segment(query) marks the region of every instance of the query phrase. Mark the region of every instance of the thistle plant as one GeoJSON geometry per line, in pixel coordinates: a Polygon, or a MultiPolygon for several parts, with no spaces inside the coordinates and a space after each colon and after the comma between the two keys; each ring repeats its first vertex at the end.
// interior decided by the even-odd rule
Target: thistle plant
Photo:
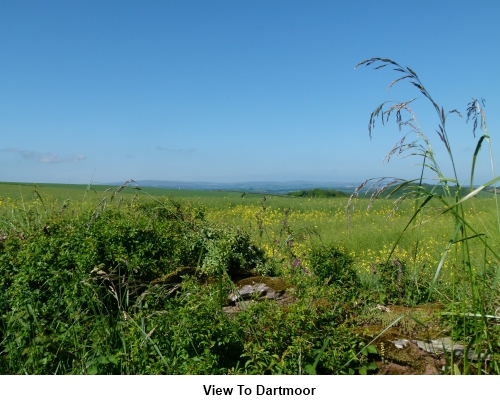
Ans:
{"type": "MultiPolygon", "coordinates": [[[[401,138],[387,155],[385,161],[404,153],[421,159],[421,168],[419,176],[411,180],[395,179],[369,179],[359,186],[349,200],[347,207],[347,219],[349,224],[349,215],[358,194],[367,184],[373,189],[371,201],[379,197],[389,186],[394,185],[387,197],[391,196],[397,191],[404,191],[403,196],[396,200],[395,204],[400,204],[403,199],[412,198],[414,202],[414,213],[395,242],[387,259],[387,264],[405,232],[414,229],[424,232],[424,224],[442,215],[448,215],[454,226],[449,241],[443,248],[440,261],[434,271],[430,282],[428,299],[438,298],[448,304],[452,328],[459,324],[468,324],[462,334],[454,335],[467,343],[467,350],[483,351],[489,363],[480,358],[477,366],[471,368],[465,352],[462,372],[500,372],[500,361],[498,339],[499,329],[497,324],[492,324],[491,319],[499,319],[487,312],[495,310],[494,303],[498,296],[497,281],[500,276],[500,257],[496,246],[500,239],[500,218],[495,185],[500,177],[495,177],[490,138],[487,130],[484,99],[473,99],[467,106],[467,121],[472,121],[474,138],[479,127],[483,132],[477,142],[472,161],[468,188],[464,187],[458,177],[456,164],[447,130],[447,121],[451,113],[462,116],[456,108],[447,112],[432,97],[421,81],[416,72],[389,59],[373,58],[358,63],[355,67],[372,65],[374,69],[391,68],[402,75],[389,83],[388,90],[400,82],[408,82],[422,94],[432,105],[438,117],[438,127],[436,131],[439,141],[444,144],[451,167],[451,174],[445,174],[436,158],[430,138],[425,135],[412,108],[417,97],[403,102],[383,102],[371,113],[368,126],[370,140],[377,120],[385,124],[394,116],[399,130],[409,129],[408,133],[401,138]],[[480,230],[471,222],[470,213],[464,205],[471,204],[474,209],[473,196],[493,185],[498,230],[490,231],[486,226],[480,230]],[[474,176],[480,150],[484,143],[488,145],[492,179],[478,187],[474,187],[474,176]],[[452,289],[450,294],[443,291],[438,283],[445,265],[451,261],[456,271],[451,272],[452,289]],[[435,184],[431,189],[424,187],[424,174],[429,170],[433,173],[435,184]],[[408,135],[416,136],[415,140],[408,140],[408,135]],[[481,249],[471,249],[479,244],[481,249]],[[459,286],[459,281],[466,284],[459,286]]],[[[453,373],[461,370],[457,367],[453,367],[453,373]]],[[[415,245],[418,249],[418,232],[415,245]]]]}

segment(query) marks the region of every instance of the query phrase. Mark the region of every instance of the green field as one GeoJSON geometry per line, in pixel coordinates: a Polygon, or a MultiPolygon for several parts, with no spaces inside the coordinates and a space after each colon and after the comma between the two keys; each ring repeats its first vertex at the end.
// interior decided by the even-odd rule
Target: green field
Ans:
{"type": "MultiPolygon", "coordinates": [[[[360,198],[347,213],[348,198],[305,198],[239,193],[74,185],[0,183],[0,313],[0,373],[5,374],[155,374],[224,374],[385,373],[400,360],[383,351],[391,339],[417,337],[422,339],[445,335],[486,352],[492,362],[480,364],[457,358],[435,358],[436,362],[448,361],[452,373],[496,373],[499,331],[495,316],[500,301],[498,291],[498,225],[493,194],[467,200],[461,205],[468,224],[478,235],[463,241],[455,233],[456,221],[442,210],[443,203],[433,199],[410,221],[424,197],[406,199],[395,209],[396,200],[360,198]],[[265,299],[231,317],[221,310],[228,294],[244,276],[272,277],[287,286],[294,299],[286,307],[265,299]],[[195,276],[176,277],[182,269],[193,269],[195,276]],[[393,309],[385,315],[375,308],[379,305],[393,309]],[[477,311],[484,321],[469,316],[477,311]]],[[[406,372],[423,373],[422,359],[413,359],[406,372]]]]}
{"type": "MultiPolygon", "coordinates": [[[[386,260],[395,242],[411,216],[415,203],[407,201],[394,210],[394,199],[377,199],[368,212],[369,198],[359,198],[347,228],[346,209],[348,198],[302,198],[286,196],[273,196],[258,194],[220,191],[174,190],[154,188],[137,189],[127,185],[114,197],[115,203],[121,200],[128,205],[132,200],[149,202],[162,197],[205,207],[208,219],[233,226],[241,227],[250,232],[255,241],[271,256],[280,248],[284,220],[294,236],[296,255],[304,257],[312,245],[319,243],[335,243],[343,245],[355,258],[357,269],[368,271],[371,264],[386,260]]],[[[38,210],[59,211],[64,203],[71,210],[79,211],[92,208],[103,200],[109,202],[113,193],[120,187],[52,184],[24,184],[0,183],[0,208],[15,207],[22,212],[22,206],[36,206],[38,210]]],[[[403,236],[395,253],[396,257],[408,263],[415,269],[425,269],[432,272],[440,260],[443,248],[453,233],[453,222],[441,215],[434,216],[431,206],[420,229],[411,229],[403,236]],[[419,245],[415,248],[415,239],[418,235],[419,245]]],[[[487,233],[495,233],[498,228],[495,211],[495,203],[492,194],[484,192],[466,206],[474,225],[487,233]]]]}

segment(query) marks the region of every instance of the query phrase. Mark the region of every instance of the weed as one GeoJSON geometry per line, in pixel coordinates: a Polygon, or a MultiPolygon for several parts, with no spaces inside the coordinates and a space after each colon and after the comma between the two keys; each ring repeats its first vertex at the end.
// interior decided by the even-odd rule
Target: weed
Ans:
{"type": "MultiPolygon", "coordinates": [[[[429,299],[433,296],[446,297],[449,301],[454,314],[458,308],[468,307],[475,315],[468,326],[464,328],[458,318],[451,318],[452,328],[461,328],[461,333],[452,332],[470,344],[469,348],[484,348],[492,354],[496,348],[496,342],[492,338],[495,333],[487,322],[487,310],[491,296],[481,288],[483,276],[479,273],[473,264],[474,257],[473,242],[479,241],[482,247],[481,265],[485,268],[491,259],[498,265],[500,259],[490,240],[498,240],[500,233],[500,217],[497,204],[496,215],[499,226],[497,232],[491,233],[486,229],[482,232],[472,225],[466,205],[473,197],[483,190],[499,181],[500,177],[495,177],[491,155],[490,137],[487,130],[484,109],[484,102],[474,99],[467,107],[467,118],[474,121],[473,133],[475,137],[478,120],[484,133],[479,139],[473,155],[470,178],[470,190],[464,190],[458,178],[455,161],[446,125],[448,114],[461,114],[456,110],[452,110],[447,113],[434,100],[417,75],[411,68],[403,66],[389,59],[373,58],[359,63],[356,67],[375,65],[375,70],[389,66],[394,70],[403,74],[389,85],[389,89],[399,82],[408,80],[431,103],[438,117],[439,122],[437,132],[439,139],[445,146],[452,169],[451,175],[445,175],[440,168],[432,147],[430,139],[422,132],[411,106],[415,98],[386,107],[386,103],[380,104],[371,114],[368,127],[371,138],[376,118],[380,117],[383,125],[394,115],[400,131],[404,126],[417,136],[417,141],[406,143],[406,134],[387,155],[387,161],[393,155],[410,150],[413,155],[422,158],[422,169],[419,177],[415,180],[406,181],[397,179],[399,189],[406,189],[406,194],[414,198],[414,213],[395,242],[387,258],[385,270],[390,270],[389,261],[404,233],[413,228],[422,229],[425,223],[446,214],[454,225],[449,240],[442,251],[441,258],[434,270],[434,275],[429,284],[429,299]],[[490,149],[490,160],[493,176],[492,180],[474,189],[474,175],[477,158],[483,142],[487,142],[490,149]],[[446,294],[437,283],[445,266],[450,252],[454,255],[453,262],[451,297],[446,294]],[[437,175],[437,185],[431,190],[422,187],[424,172],[427,168],[437,175]],[[432,201],[437,202],[437,210],[429,210],[432,201]],[[467,294],[457,295],[460,288],[467,294]],[[435,192],[439,187],[443,193],[435,192]],[[450,183],[456,186],[450,188],[450,183]]],[[[397,291],[390,291],[402,295],[404,291],[403,273],[398,267],[398,271],[384,271],[384,275],[389,272],[397,291]]],[[[496,360],[489,362],[489,370],[499,373],[500,365],[496,360]]],[[[461,373],[470,372],[466,356],[461,373]]],[[[378,189],[371,195],[376,199],[380,194],[378,189]]],[[[481,371],[481,363],[476,370],[481,371]]],[[[417,237],[416,246],[420,243],[417,237]]]]}

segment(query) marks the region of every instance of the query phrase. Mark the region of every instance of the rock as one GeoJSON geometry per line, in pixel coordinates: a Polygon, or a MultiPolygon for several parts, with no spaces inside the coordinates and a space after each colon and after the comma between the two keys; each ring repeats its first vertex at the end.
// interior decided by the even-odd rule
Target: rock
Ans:
{"type": "Polygon", "coordinates": [[[254,299],[264,299],[281,300],[289,297],[286,291],[289,287],[282,279],[274,277],[266,277],[259,276],[255,277],[252,277],[240,280],[236,286],[237,290],[229,294],[228,301],[228,305],[235,305],[239,301],[248,301],[254,299]]]}
{"type": "Polygon", "coordinates": [[[378,369],[378,374],[385,375],[421,375],[438,374],[435,359],[429,354],[422,350],[414,343],[406,339],[399,339],[391,340],[387,339],[378,343],[378,350],[382,360],[376,362],[378,369]]]}
{"type": "MultiPolygon", "coordinates": [[[[465,348],[462,344],[455,342],[454,343],[450,337],[446,337],[438,339],[423,341],[418,340],[414,340],[420,349],[432,354],[439,355],[446,353],[453,353],[453,355],[459,357],[463,357],[465,352],[465,348]]],[[[470,349],[467,356],[469,360],[474,361],[478,361],[478,354],[472,349],[470,349]]],[[[485,353],[480,353],[481,359],[491,360],[491,356],[489,355],[485,356],[485,353]]]]}
{"type": "Polygon", "coordinates": [[[281,279],[274,277],[255,276],[240,280],[236,285],[236,290],[229,294],[227,301],[228,305],[222,308],[227,315],[232,316],[236,313],[247,309],[260,300],[273,300],[279,305],[288,305],[294,302],[296,299],[291,293],[287,292],[287,288],[290,292],[290,286],[281,279]]]}
{"type": "Polygon", "coordinates": [[[270,291],[269,287],[262,283],[260,283],[252,286],[248,284],[244,286],[235,293],[231,293],[229,296],[229,300],[232,302],[237,302],[240,297],[243,300],[247,300],[251,298],[259,298],[265,295],[270,291]]]}
{"type": "Polygon", "coordinates": [[[409,341],[410,340],[404,339],[398,339],[400,340],[392,341],[396,348],[401,349],[402,349],[408,345],[409,341]]]}
{"type": "Polygon", "coordinates": [[[377,309],[378,309],[382,312],[391,312],[391,310],[389,308],[379,304],[377,305],[377,309]]]}

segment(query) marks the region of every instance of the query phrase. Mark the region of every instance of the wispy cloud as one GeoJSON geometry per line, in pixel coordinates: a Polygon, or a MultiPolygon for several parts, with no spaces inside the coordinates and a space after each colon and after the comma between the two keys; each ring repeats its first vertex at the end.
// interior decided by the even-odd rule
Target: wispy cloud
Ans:
{"type": "Polygon", "coordinates": [[[29,161],[35,161],[41,163],[51,163],[49,164],[68,162],[78,162],[86,159],[86,156],[82,154],[75,155],[63,158],[56,154],[50,153],[45,153],[43,154],[36,151],[17,149],[19,148],[3,148],[5,149],[0,149],[0,151],[5,152],[9,152],[14,153],[29,161]]]}
{"type": "Polygon", "coordinates": [[[156,146],[156,149],[168,152],[175,153],[193,153],[197,151],[197,149],[193,148],[188,149],[184,149],[180,148],[181,149],[162,147],[164,146],[156,146]]]}

